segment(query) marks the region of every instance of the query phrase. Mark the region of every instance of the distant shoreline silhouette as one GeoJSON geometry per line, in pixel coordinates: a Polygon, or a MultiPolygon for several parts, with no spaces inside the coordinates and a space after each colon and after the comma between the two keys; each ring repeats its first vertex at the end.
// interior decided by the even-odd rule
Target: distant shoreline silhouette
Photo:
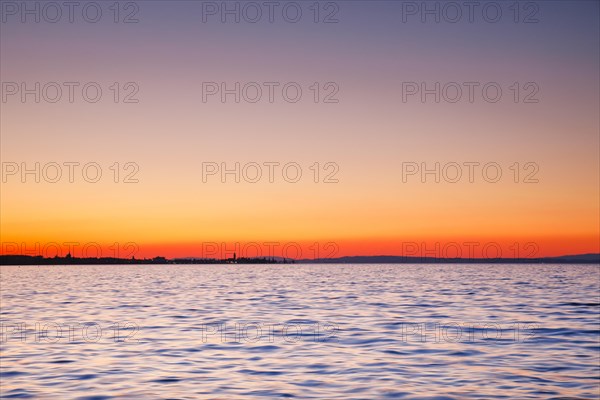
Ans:
{"type": "Polygon", "coordinates": [[[304,259],[299,260],[273,257],[249,258],[237,258],[237,257],[222,259],[196,258],[192,257],[168,259],[164,257],[157,257],[146,259],[105,257],[101,258],[76,258],[69,254],[65,257],[50,257],[23,255],[0,255],[0,265],[75,265],[144,264],[318,264],[430,264],[437,263],[460,264],[530,264],[534,263],[545,264],[563,263],[568,264],[600,264],[600,254],[589,254],[569,255],[553,257],[527,258],[445,258],[423,257],[387,256],[353,256],[334,258],[304,259]]]}

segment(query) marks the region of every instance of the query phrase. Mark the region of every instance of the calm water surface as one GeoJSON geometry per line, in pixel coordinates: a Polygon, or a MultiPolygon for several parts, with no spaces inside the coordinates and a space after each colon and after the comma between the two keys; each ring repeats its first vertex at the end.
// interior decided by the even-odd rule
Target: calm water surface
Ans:
{"type": "Polygon", "coordinates": [[[171,399],[300,398],[336,399],[419,398],[508,398],[600,398],[600,267],[596,265],[265,265],[232,266],[178,265],[174,266],[80,266],[2,267],[0,280],[2,332],[0,373],[2,398],[102,399],[109,398],[171,399]]]}

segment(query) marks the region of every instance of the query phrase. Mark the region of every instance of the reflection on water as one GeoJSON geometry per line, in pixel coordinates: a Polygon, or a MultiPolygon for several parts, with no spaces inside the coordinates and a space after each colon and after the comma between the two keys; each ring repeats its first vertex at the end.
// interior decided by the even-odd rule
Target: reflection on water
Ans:
{"type": "Polygon", "coordinates": [[[289,397],[304,398],[551,398],[562,397],[599,398],[600,394],[600,268],[595,265],[372,265],[177,265],[169,266],[83,266],[1,267],[2,360],[1,365],[2,398],[169,398],[173,399],[289,397]]]}

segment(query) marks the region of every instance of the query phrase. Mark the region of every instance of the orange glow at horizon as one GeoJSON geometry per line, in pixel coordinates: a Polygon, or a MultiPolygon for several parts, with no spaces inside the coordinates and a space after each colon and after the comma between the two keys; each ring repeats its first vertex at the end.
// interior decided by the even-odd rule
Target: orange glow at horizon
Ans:
{"type": "Polygon", "coordinates": [[[411,239],[405,238],[387,239],[301,241],[289,241],[261,240],[240,242],[220,241],[193,243],[154,243],[116,242],[112,243],[67,241],[39,242],[17,242],[3,241],[0,255],[41,255],[45,257],[64,257],[68,253],[75,257],[107,257],[148,259],[160,256],[168,258],[179,258],[190,257],[214,259],[231,258],[235,252],[238,257],[281,257],[293,259],[334,258],[338,257],[387,255],[392,256],[449,258],[532,258],[594,253],[600,253],[600,246],[596,237],[592,236],[566,237],[548,237],[535,240],[531,238],[487,238],[483,240],[471,237],[434,240],[430,238],[411,239]]]}

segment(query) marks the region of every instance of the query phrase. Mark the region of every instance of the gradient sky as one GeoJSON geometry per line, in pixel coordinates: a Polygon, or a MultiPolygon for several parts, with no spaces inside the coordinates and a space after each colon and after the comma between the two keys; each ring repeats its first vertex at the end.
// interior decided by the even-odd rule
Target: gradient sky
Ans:
{"type": "Polygon", "coordinates": [[[515,23],[507,2],[499,2],[504,13],[500,23],[488,23],[476,11],[474,23],[421,22],[418,16],[408,16],[404,23],[401,1],[339,1],[338,23],[313,23],[308,1],[298,2],[306,13],[297,24],[288,23],[276,12],[274,23],[221,23],[216,15],[203,24],[201,1],[138,1],[137,24],[114,23],[108,2],[100,2],[105,13],[99,23],[87,23],[77,13],[75,23],[21,22],[18,16],[7,16],[0,33],[1,82],[98,82],[104,90],[102,100],[94,104],[83,101],[77,91],[75,103],[21,102],[16,95],[1,104],[1,157],[3,163],[98,162],[103,168],[103,180],[91,185],[76,175],[76,182],[36,183],[12,176],[2,183],[0,225],[4,254],[8,243],[25,243],[28,249],[49,243],[137,243],[136,257],[169,256],[202,256],[202,243],[299,242],[305,250],[312,243],[337,243],[337,256],[364,254],[403,254],[403,243],[426,243],[427,249],[453,242],[499,243],[508,257],[515,242],[522,249],[535,242],[537,256],[600,252],[599,1],[531,1],[539,6],[538,23],[515,23]],[[402,82],[498,82],[504,90],[502,101],[492,104],[478,97],[474,103],[402,101],[402,82]],[[278,96],[274,103],[221,102],[215,97],[202,102],[202,82],[298,82],[304,89],[302,101],[291,105],[278,96]],[[217,177],[202,182],[202,162],[265,162],[300,163],[304,174],[300,183],[287,183],[278,175],[275,183],[222,183],[217,177]],[[486,183],[478,173],[475,183],[421,182],[417,176],[402,182],[402,163],[495,162],[502,166],[503,178],[497,183],[486,183]],[[136,82],[139,87],[138,104],[113,103],[108,87],[114,82],[136,82]],[[313,103],[308,87],[315,82],[335,82],[339,87],[338,104],[313,103]],[[540,87],[537,104],[514,103],[508,88],[515,82],[534,82],[540,87]],[[113,183],[108,167],[115,162],[139,164],[138,184],[113,183]],[[313,183],[309,166],[315,163],[337,163],[339,184],[313,183]],[[514,183],[509,167],[516,162],[538,164],[537,183],[514,183]]]}

